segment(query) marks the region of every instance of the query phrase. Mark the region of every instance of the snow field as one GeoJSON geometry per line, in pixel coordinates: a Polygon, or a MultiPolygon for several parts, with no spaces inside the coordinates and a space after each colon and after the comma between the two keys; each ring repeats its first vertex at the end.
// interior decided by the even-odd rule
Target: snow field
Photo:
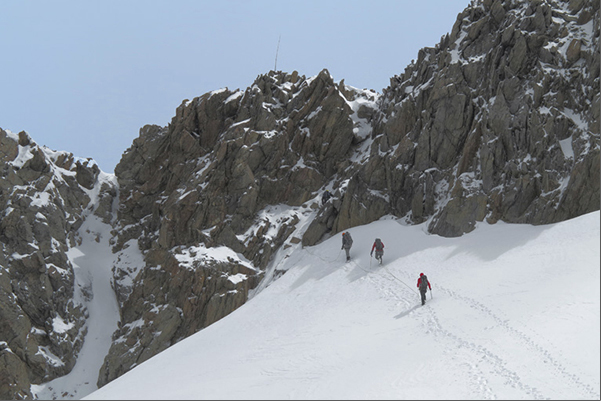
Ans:
{"type": "Polygon", "coordinates": [[[295,251],[279,263],[288,271],[232,314],[175,345],[85,398],[94,399],[522,399],[599,399],[599,211],[565,222],[544,226],[480,224],[474,232],[458,238],[444,238],[425,234],[423,226],[405,226],[390,218],[350,229],[354,242],[349,263],[344,262],[340,233],[316,246],[295,251]],[[415,283],[421,271],[429,277],[433,289],[425,306],[421,306],[415,283]],[[386,244],[383,267],[370,260],[369,251],[376,236],[386,244]]]}

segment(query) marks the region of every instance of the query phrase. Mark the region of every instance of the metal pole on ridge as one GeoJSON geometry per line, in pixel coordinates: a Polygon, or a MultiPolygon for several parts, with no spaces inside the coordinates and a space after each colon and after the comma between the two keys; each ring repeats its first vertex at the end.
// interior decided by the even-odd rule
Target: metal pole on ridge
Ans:
{"type": "Polygon", "coordinates": [[[275,62],[274,71],[277,71],[277,60],[279,49],[280,41],[281,37],[281,33],[278,40],[278,43],[276,51],[275,62]]]}

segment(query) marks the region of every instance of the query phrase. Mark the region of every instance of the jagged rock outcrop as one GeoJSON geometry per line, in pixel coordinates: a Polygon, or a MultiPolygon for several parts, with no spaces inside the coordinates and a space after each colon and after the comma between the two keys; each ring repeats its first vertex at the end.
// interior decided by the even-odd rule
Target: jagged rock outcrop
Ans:
{"type": "Polygon", "coordinates": [[[457,236],[472,230],[478,221],[542,224],[560,221],[599,209],[599,4],[594,2],[562,2],[546,1],[528,2],[495,0],[478,2],[461,13],[450,35],[444,37],[436,47],[421,50],[416,61],[400,76],[392,77],[390,86],[384,90],[373,133],[374,143],[385,155],[372,151],[371,164],[381,165],[385,172],[367,173],[362,179],[390,195],[394,215],[408,216],[415,224],[430,219],[428,231],[445,236],[457,236]],[[389,181],[373,179],[374,175],[389,175],[389,181]]]}
{"type": "MultiPolygon", "coordinates": [[[[74,159],[73,155],[65,152],[55,152],[39,146],[24,132],[14,134],[0,129],[0,209],[2,213],[0,221],[0,361],[0,399],[33,398],[29,385],[42,383],[66,374],[73,368],[86,332],[85,326],[87,310],[79,298],[85,294],[85,289],[77,288],[72,265],[66,253],[78,240],[76,232],[85,217],[91,199],[87,191],[94,187],[100,171],[95,163],[74,159]]],[[[113,188],[104,187],[100,191],[107,204],[116,194],[113,188]]],[[[99,218],[109,219],[110,209],[97,210],[99,218]]]]}
{"type": "Polygon", "coordinates": [[[247,300],[248,292],[257,285],[273,255],[291,236],[300,220],[298,215],[275,218],[267,209],[282,204],[310,213],[314,211],[308,204],[319,190],[346,165],[355,145],[365,139],[366,119],[358,117],[358,110],[367,115],[377,95],[334,83],[329,73],[325,70],[311,80],[297,74],[273,73],[259,77],[247,91],[215,91],[181,104],[169,127],[145,126],[115,170],[120,186],[120,206],[115,249],[117,253],[134,238],[145,257],[146,267],[127,285],[119,284],[129,273],[116,269],[115,287],[121,301],[123,326],[115,335],[115,343],[105,361],[99,380],[99,385],[106,383],[164,348],[210,324],[239,307],[247,300]],[[180,253],[197,246],[209,247],[224,246],[243,256],[240,260],[197,262],[193,270],[177,260],[180,253]],[[169,314],[170,319],[163,319],[151,311],[157,308],[169,314]],[[144,319],[144,331],[133,324],[144,319]],[[192,283],[184,288],[174,287],[174,283],[192,283]],[[237,275],[245,280],[233,282],[229,278],[237,275]],[[359,98],[364,100],[361,106],[354,100],[359,98]],[[153,337],[150,332],[163,333],[153,337]]]}

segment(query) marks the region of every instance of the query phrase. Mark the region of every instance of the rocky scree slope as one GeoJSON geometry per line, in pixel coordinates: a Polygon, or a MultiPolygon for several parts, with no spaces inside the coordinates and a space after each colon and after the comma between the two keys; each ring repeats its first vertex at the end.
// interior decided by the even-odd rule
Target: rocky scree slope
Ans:
{"type": "Polygon", "coordinates": [[[430,233],[451,237],[470,232],[478,221],[542,224],[556,222],[599,209],[599,2],[569,1],[475,1],[458,18],[451,33],[433,48],[424,48],[402,75],[393,77],[381,95],[335,82],[326,69],[313,78],[273,71],[259,77],[246,91],[222,89],[182,103],[169,127],[145,126],[115,170],[121,190],[115,252],[136,240],[147,265],[135,273],[115,267],[115,285],[122,307],[122,325],[101,371],[99,385],[106,383],[165,348],[222,317],[242,305],[266,274],[277,277],[274,255],[281,250],[314,243],[348,228],[371,222],[390,213],[412,224],[427,222],[430,233]],[[208,246],[233,250],[232,256],[217,260],[202,253],[208,246]],[[334,193],[332,200],[321,207],[319,197],[326,188],[334,193]]]}
{"type": "Polygon", "coordinates": [[[90,160],[76,159],[68,152],[56,152],[38,145],[24,132],[16,134],[0,129],[0,248],[0,376],[0,399],[13,399],[32,398],[30,384],[40,384],[69,373],[74,366],[86,332],[87,309],[84,301],[92,295],[86,286],[76,282],[73,267],[67,255],[68,250],[79,242],[77,231],[88,214],[95,214],[108,224],[111,220],[113,203],[117,196],[116,185],[108,181],[101,183],[98,179],[101,170],[90,160]]]}

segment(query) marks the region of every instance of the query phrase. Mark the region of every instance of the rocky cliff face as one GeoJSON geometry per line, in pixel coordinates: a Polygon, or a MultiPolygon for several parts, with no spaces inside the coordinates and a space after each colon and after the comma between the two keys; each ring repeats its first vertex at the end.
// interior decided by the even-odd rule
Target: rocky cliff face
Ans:
{"type": "Polygon", "coordinates": [[[168,128],[145,126],[115,170],[120,185],[120,203],[115,252],[134,239],[144,255],[146,266],[133,280],[122,281],[129,273],[117,268],[115,284],[122,304],[122,328],[115,336],[115,344],[106,359],[99,381],[103,385],[159,351],[221,318],[246,302],[249,293],[263,277],[274,253],[288,242],[300,243],[300,238],[291,235],[299,230],[300,217],[316,212],[315,198],[319,191],[347,166],[357,144],[365,140],[369,132],[368,117],[373,114],[377,93],[352,89],[335,83],[326,70],[310,80],[297,74],[273,73],[259,77],[245,92],[224,90],[212,92],[181,105],[168,128]],[[208,247],[225,247],[232,255],[221,260],[207,259],[202,251],[208,247]],[[192,266],[181,261],[190,257],[194,253],[192,266]],[[135,325],[141,318],[144,323],[142,327],[135,325]]]}
{"type": "Polygon", "coordinates": [[[111,221],[111,199],[118,193],[118,212],[113,221],[113,251],[117,256],[113,271],[113,284],[121,310],[121,321],[97,381],[101,386],[166,348],[232,312],[281,273],[276,263],[299,247],[312,245],[345,229],[392,215],[411,225],[426,222],[430,233],[451,237],[470,232],[479,221],[544,224],[571,218],[600,208],[599,111],[599,3],[582,1],[502,1],[478,0],[460,14],[452,30],[435,47],[422,49],[403,74],[393,77],[381,94],[335,82],[326,69],[314,77],[274,71],[258,77],[246,91],[222,89],[182,103],[168,127],[144,126],[115,169],[116,186],[99,189],[98,172],[94,165],[73,162],[72,157],[40,151],[27,162],[17,155],[37,149],[25,135],[3,134],[0,156],[4,166],[0,200],[5,209],[0,226],[1,252],[0,298],[16,323],[20,314],[34,323],[20,330],[0,324],[0,354],[10,381],[0,385],[12,399],[29,395],[24,385],[17,394],[9,384],[27,376],[33,384],[68,372],[69,367],[52,367],[48,358],[33,366],[29,355],[42,345],[72,365],[83,334],[85,313],[78,299],[67,259],[60,256],[76,238],[73,233],[86,214],[94,212],[111,221]],[[52,331],[47,318],[59,316],[72,331],[69,350],[61,350],[38,330],[52,331]],[[50,210],[29,207],[50,180],[59,191],[50,210]],[[48,247],[31,247],[33,237],[44,231],[40,216],[56,221],[48,247]],[[46,291],[44,301],[36,305],[18,284],[27,276],[28,287],[46,291]],[[104,199],[95,211],[85,209],[96,192],[104,199]],[[136,264],[118,256],[132,249],[141,255],[136,264]],[[333,198],[322,206],[321,195],[328,188],[333,198]]]}
{"type": "Polygon", "coordinates": [[[0,399],[31,398],[30,385],[45,382],[66,374],[72,369],[86,333],[86,310],[83,300],[90,296],[89,289],[76,282],[73,267],[66,252],[78,242],[77,230],[87,214],[95,213],[109,222],[112,200],[116,195],[115,186],[100,185],[97,179],[100,172],[97,165],[88,160],[77,160],[67,152],[55,152],[39,146],[25,133],[15,134],[0,129],[0,208],[2,212],[0,222],[0,316],[0,399]],[[93,210],[88,209],[92,199],[100,197],[98,207],[93,210]]]}
{"type": "Polygon", "coordinates": [[[403,75],[392,77],[390,86],[385,89],[374,126],[372,155],[362,181],[390,195],[392,212],[417,223],[430,219],[429,231],[445,236],[458,236],[473,229],[477,221],[543,224],[564,220],[599,208],[599,3],[579,1],[559,2],[482,1],[460,13],[452,31],[436,47],[420,50],[417,61],[407,67],[403,75]],[[373,178],[379,174],[387,174],[387,180],[373,178]]]}

